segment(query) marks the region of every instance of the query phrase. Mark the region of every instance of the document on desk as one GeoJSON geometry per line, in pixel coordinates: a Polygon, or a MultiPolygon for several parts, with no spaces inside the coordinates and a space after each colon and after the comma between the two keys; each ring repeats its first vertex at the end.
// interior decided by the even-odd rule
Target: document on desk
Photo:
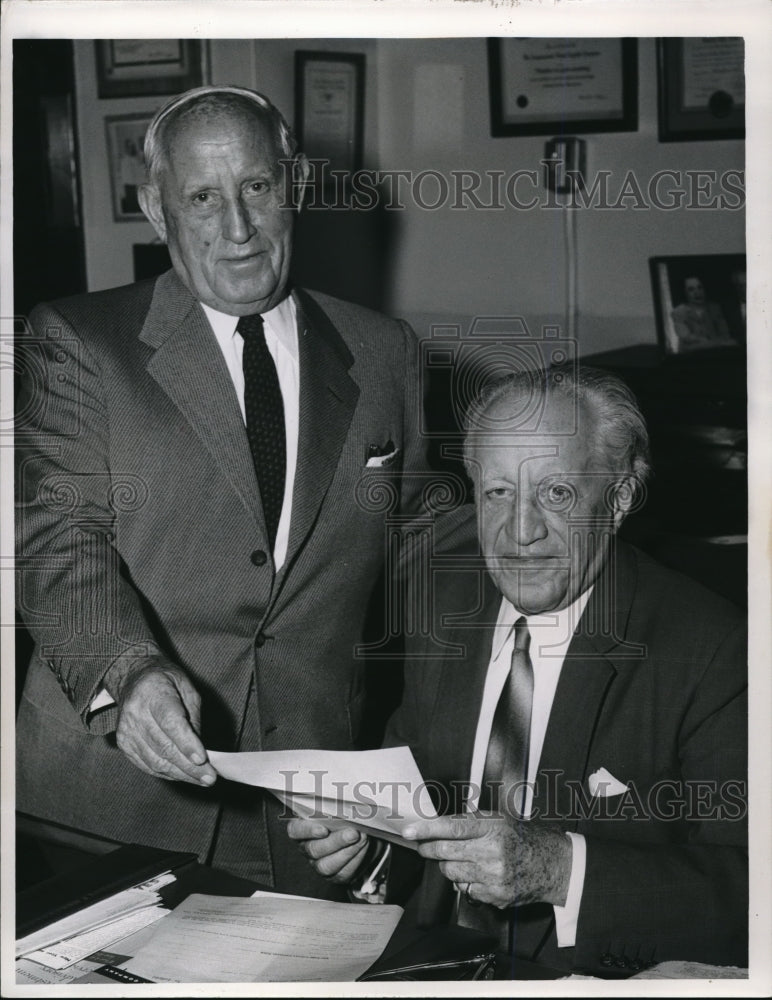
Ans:
{"type": "Polygon", "coordinates": [[[145,886],[138,886],[125,890],[85,907],[66,917],[48,924],[39,930],[16,940],[16,957],[26,956],[48,947],[110,925],[127,917],[132,914],[157,906],[162,901],[155,888],[158,884],[155,880],[145,886]]]}
{"type": "Polygon", "coordinates": [[[372,751],[340,751],[298,750],[228,753],[208,751],[209,761],[221,777],[268,789],[294,813],[304,818],[318,818],[333,828],[347,824],[416,850],[417,844],[402,839],[401,832],[409,823],[438,816],[410,748],[404,746],[372,751]]]}
{"type": "Polygon", "coordinates": [[[372,906],[265,895],[255,898],[226,897],[192,894],[158,925],[152,939],[121,967],[127,971],[156,983],[354,981],[378,958],[388,942],[402,914],[401,907],[386,905],[372,906]]]}
{"type": "Polygon", "coordinates": [[[64,970],[123,939],[167,916],[170,911],[158,905],[145,907],[132,912],[105,925],[95,928],[76,936],[50,945],[45,948],[28,953],[25,958],[54,970],[64,970]]]}
{"type": "Polygon", "coordinates": [[[85,960],[73,964],[64,969],[53,969],[22,957],[15,962],[15,975],[16,983],[20,985],[60,985],[74,982],[96,971],[103,963],[85,960]]]}

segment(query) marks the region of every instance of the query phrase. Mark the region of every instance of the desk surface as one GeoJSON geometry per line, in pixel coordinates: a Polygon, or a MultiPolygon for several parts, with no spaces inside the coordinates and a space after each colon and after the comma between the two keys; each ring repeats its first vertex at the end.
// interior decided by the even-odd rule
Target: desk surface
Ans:
{"type": "MultiPolygon", "coordinates": [[[[473,931],[453,926],[419,929],[403,918],[383,953],[370,971],[381,971],[414,963],[456,960],[487,952],[489,948],[485,938],[473,931]]],[[[246,897],[258,889],[271,889],[261,884],[192,862],[177,870],[177,880],[160,890],[164,903],[172,909],[192,893],[246,897]]],[[[82,852],[70,853],[64,872],[18,893],[19,912],[28,914],[38,900],[43,905],[54,896],[57,887],[77,887],[79,867],[76,862],[81,861],[94,883],[103,872],[106,886],[111,868],[115,863],[114,851],[97,856],[82,852]]],[[[532,963],[511,960],[508,955],[498,955],[494,977],[504,979],[553,979],[565,973],[537,966],[532,963]]]]}

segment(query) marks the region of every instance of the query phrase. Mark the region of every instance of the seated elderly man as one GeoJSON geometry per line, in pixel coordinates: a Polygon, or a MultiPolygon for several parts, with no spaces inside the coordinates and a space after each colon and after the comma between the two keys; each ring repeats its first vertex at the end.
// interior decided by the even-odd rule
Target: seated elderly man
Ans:
{"type": "MultiPolygon", "coordinates": [[[[450,920],[495,933],[503,951],[550,967],[619,977],[668,959],[747,965],[746,729],[744,620],[738,610],[692,581],[666,569],[615,537],[649,472],[646,426],[630,392],[617,378],[598,371],[561,369],[508,377],[489,388],[468,418],[465,461],[475,484],[478,546],[468,511],[455,512],[435,523],[427,594],[413,581],[412,599],[433,610],[432,629],[408,641],[404,698],[387,732],[389,744],[409,744],[426,781],[443,790],[440,817],[417,822],[405,832],[416,840],[423,870],[411,852],[394,848],[386,898],[399,898],[399,887],[412,887],[411,909],[418,924],[450,920]]],[[[323,822],[294,820],[289,828],[319,873],[354,886],[367,871],[373,849],[354,829],[328,831],[323,822]]]]}

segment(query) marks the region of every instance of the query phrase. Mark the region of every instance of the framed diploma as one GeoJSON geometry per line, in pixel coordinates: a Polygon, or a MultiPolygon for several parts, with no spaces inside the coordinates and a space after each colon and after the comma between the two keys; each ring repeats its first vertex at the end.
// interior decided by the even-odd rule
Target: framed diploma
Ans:
{"type": "Polygon", "coordinates": [[[356,54],[306,51],[297,50],[295,56],[295,130],[300,147],[309,159],[326,161],[325,170],[341,170],[353,172],[362,166],[364,112],[364,85],[365,55],[356,54]]]}
{"type": "Polygon", "coordinates": [[[181,92],[201,84],[203,79],[202,60],[206,52],[199,40],[162,39],[117,39],[96,41],[98,92],[99,98],[163,95],[181,92]]]}
{"type": "Polygon", "coordinates": [[[743,139],[745,135],[745,100],[744,41],[742,37],[660,38],[657,45],[659,123],[659,137],[662,142],[716,139],[743,139]]]}
{"type": "Polygon", "coordinates": [[[638,124],[637,40],[633,39],[611,38],[507,38],[490,38],[488,44],[491,120],[491,132],[494,137],[623,131],[636,131],[638,124]]]}

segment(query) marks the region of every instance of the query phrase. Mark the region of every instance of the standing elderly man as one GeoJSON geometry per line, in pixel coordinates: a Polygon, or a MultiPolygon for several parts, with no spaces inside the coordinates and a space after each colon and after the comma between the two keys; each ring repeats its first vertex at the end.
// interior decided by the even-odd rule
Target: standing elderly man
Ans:
{"type": "Polygon", "coordinates": [[[279,828],[278,807],[256,790],[216,780],[206,749],[352,748],[357,738],[364,702],[363,665],[355,656],[385,553],[384,513],[363,502],[363,484],[386,486],[402,511],[413,507],[421,461],[416,337],[406,325],[336,299],[290,287],[293,220],[308,167],[280,113],[263,96],[242,87],[205,87],[177,96],[155,115],[144,142],[149,181],[138,192],[142,209],[169,250],[174,269],[154,280],[37,307],[29,318],[35,335],[19,345],[26,373],[19,404],[19,606],[36,643],[18,718],[18,806],[24,813],[111,838],[197,852],[202,860],[289,891],[329,894],[335,889],[311,872],[279,828]]]}
{"type": "MultiPolygon", "coordinates": [[[[436,524],[433,593],[413,595],[433,609],[433,629],[411,645],[403,702],[390,725],[389,742],[410,744],[425,779],[443,789],[442,816],[408,829],[427,865],[411,903],[418,922],[454,919],[492,933],[510,954],[555,968],[622,977],[660,960],[679,959],[747,965],[746,736],[744,621],[737,610],[690,580],[665,569],[615,537],[648,470],[646,426],[628,389],[615,377],[588,369],[557,368],[544,374],[524,373],[494,384],[470,414],[466,448],[467,467],[475,483],[479,547],[462,512],[436,524]],[[538,412],[538,428],[527,423],[538,412]]],[[[328,834],[322,823],[293,821],[289,828],[319,871],[342,881],[352,877],[365,850],[361,841],[345,846],[346,830],[328,834]]],[[[413,867],[395,854],[388,886],[413,867]]]]}

